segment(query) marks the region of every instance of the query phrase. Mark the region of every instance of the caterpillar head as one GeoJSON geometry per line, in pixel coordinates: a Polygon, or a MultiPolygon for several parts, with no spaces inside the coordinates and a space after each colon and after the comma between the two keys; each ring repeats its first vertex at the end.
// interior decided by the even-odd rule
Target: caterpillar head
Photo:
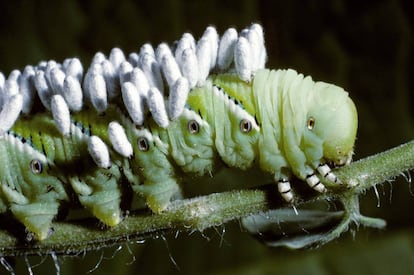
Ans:
{"type": "Polygon", "coordinates": [[[357,113],[356,108],[352,100],[348,97],[348,93],[338,86],[321,82],[315,83],[312,102],[308,112],[306,126],[307,130],[311,131],[323,141],[323,156],[326,161],[332,162],[337,166],[348,164],[351,160],[353,153],[353,149],[356,137],[357,125],[357,113]]]}

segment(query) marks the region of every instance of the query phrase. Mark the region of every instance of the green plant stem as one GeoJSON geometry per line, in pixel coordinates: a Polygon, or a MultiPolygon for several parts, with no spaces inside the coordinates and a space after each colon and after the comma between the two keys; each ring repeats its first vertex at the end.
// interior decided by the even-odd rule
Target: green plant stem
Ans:
{"type": "MultiPolygon", "coordinates": [[[[9,232],[0,229],[0,256],[8,256],[55,253],[60,254],[71,254],[118,244],[129,241],[140,240],[162,234],[166,231],[190,231],[201,230],[220,225],[232,220],[275,208],[283,207],[284,203],[276,196],[272,196],[272,190],[240,190],[213,194],[175,202],[167,212],[157,215],[146,213],[134,213],[125,218],[120,224],[113,228],[100,228],[93,220],[83,220],[67,222],[57,222],[53,223],[54,233],[44,241],[28,245],[23,243],[9,232]]],[[[316,194],[314,192],[301,198],[299,204],[310,200],[321,199],[331,196],[344,196],[357,195],[378,184],[398,176],[403,172],[414,168],[414,140],[405,144],[382,153],[357,161],[348,166],[337,169],[335,173],[344,182],[358,185],[353,188],[337,188],[326,194],[316,194]]]]}
{"type": "Polygon", "coordinates": [[[368,189],[379,183],[391,180],[405,172],[414,168],[414,140],[386,151],[357,161],[348,166],[343,167],[335,172],[339,178],[352,184],[357,186],[351,191],[355,194],[359,194],[364,192],[368,189]]]}

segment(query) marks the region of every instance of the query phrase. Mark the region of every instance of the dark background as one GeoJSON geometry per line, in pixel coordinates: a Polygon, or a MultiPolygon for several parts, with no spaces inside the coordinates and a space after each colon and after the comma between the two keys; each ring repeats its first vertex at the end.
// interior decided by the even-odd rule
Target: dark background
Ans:
{"type": "MultiPolygon", "coordinates": [[[[334,83],[345,88],[355,101],[359,114],[359,126],[355,160],[413,139],[414,68],[413,39],[414,13],[409,1],[384,0],[380,1],[316,1],[249,1],[245,0],[233,1],[160,1],[103,0],[51,1],[8,1],[0,0],[0,69],[6,76],[13,69],[23,69],[26,64],[36,64],[41,60],[54,59],[61,63],[65,57],[79,56],[86,67],[96,51],[107,53],[116,45],[126,52],[137,51],[144,42],[151,42],[154,46],[163,41],[171,43],[187,31],[193,33],[196,38],[200,37],[206,27],[212,23],[221,33],[232,25],[239,30],[253,22],[260,22],[264,27],[269,59],[267,64],[268,68],[292,68],[315,79],[334,83]]],[[[93,274],[201,274],[392,274],[414,274],[413,221],[414,198],[410,192],[411,186],[403,177],[391,184],[386,183],[378,187],[379,201],[372,190],[361,198],[363,214],[386,218],[389,227],[384,231],[359,228],[354,234],[346,233],[339,239],[317,250],[294,251],[268,248],[255,241],[235,223],[201,233],[187,233],[150,240],[143,244],[126,244],[118,253],[115,248],[81,255],[74,258],[59,257],[62,274],[85,273],[99,263],[93,274]]],[[[50,257],[32,270],[37,274],[56,273],[50,257]]],[[[26,272],[23,259],[16,259],[17,269],[22,273],[26,272]]],[[[40,262],[42,258],[28,258],[33,265],[40,262]]],[[[0,273],[5,272],[0,266],[0,273]]]]}

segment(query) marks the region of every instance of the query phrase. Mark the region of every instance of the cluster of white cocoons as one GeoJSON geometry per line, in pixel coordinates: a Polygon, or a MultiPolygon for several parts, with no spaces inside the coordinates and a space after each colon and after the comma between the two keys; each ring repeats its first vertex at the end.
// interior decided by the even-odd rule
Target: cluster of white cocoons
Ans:
{"type": "MultiPolygon", "coordinates": [[[[194,86],[202,86],[211,72],[217,73],[234,71],[242,80],[249,82],[255,71],[264,67],[267,58],[262,27],[258,24],[253,24],[239,33],[233,28],[228,28],[220,38],[214,27],[208,27],[197,42],[190,33],[184,33],[172,48],[163,42],[154,49],[150,44],[143,45],[137,53],[130,53],[127,58],[120,48],[113,48],[108,57],[101,52],[96,53],[88,69],[84,70],[83,66],[78,58],[68,58],[61,64],[54,61],[44,61],[35,66],[26,66],[23,71],[13,70],[7,78],[0,72],[0,137],[10,129],[21,114],[29,115],[37,96],[45,108],[50,111],[60,132],[67,137],[71,134],[71,122],[70,113],[82,110],[84,104],[90,105],[99,113],[104,113],[109,103],[120,96],[131,119],[138,126],[142,125],[149,111],[154,120],[160,127],[165,128],[182,113],[189,93],[194,86]]],[[[110,124],[108,129],[112,145],[117,152],[126,157],[132,156],[132,148],[127,139],[124,130],[120,124],[110,124]]],[[[99,137],[93,136],[89,145],[89,151],[97,164],[103,167],[108,167],[110,162],[108,150],[103,142],[98,141],[99,137]]]]}

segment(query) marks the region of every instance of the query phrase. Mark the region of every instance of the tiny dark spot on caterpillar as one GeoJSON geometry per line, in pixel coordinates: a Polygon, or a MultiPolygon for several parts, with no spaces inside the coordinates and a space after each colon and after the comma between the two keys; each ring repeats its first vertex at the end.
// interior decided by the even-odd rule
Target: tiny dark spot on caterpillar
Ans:
{"type": "MultiPolygon", "coordinates": [[[[109,172],[105,172],[103,173],[107,178],[109,181],[113,176],[113,174],[109,172]]],[[[110,168],[109,166],[108,169],[110,168]]]]}
{"type": "Polygon", "coordinates": [[[43,142],[42,143],[42,151],[45,156],[47,156],[46,150],[43,142]]]}
{"type": "Polygon", "coordinates": [[[139,137],[137,141],[138,147],[139,150],[143,152],[147,152],[148,151],[150,146],[148,141],[147,138],[143,137],[139,137]]]}
{"type": "Polygon", "coordinates": [[[135,124],[135,128],[139,130],[143,129],[144,127],[143,123],[142,125],[135,124]]]}
{"type": "Polygon", "coordinates": [[[86,131],[85,128],[85,126],[84,128],[82,124],[81,127],[81,131],[84,135],[86,131]]]}
{"type": "Polygon", "coordinates": [[[257,125],[261,126],[261,125],[258,120],[256,115],[255,114],[254,118],[257,125]]]}
{"type": "Polygon", "coordinates": [[[213,87],[215,87],[224,94],[226,94],[223,88],[216,84],[214,84],[213,87]]]}
{"type": "Polygon", "coordinates": [[[315,119],[313,117],[309,117],[307,121],[307,127],[310,131],[311,130],[314,128],[315,124],[315,119]]]}
{"type": "Polygon", "coordinates": [[[306,178],[307,179],[315,175],[314,173],[311,173],[307,175],[306,178]]]}
{"type": "Polygon", "coordinates": [[[240,122],[240,128],[241,132],[245,133],[249,133],[252,129],[252,124],[249,120],[245,119],[242,119],[240,122]]]}
{"type": "Polygon", "coordinates": [[[34,174],[38,174],[42,173],[43,167],[41,161],[37,159],[33,159],[30,163],[30,168],[32,173],[34,174]]]}
{"type": "Polygon", "coordinates": [[[190,134],[195,134],[199,133],[199,125],[197,121],[193,120],[189,120],[187,126],[187,128],[190,134]]]}

